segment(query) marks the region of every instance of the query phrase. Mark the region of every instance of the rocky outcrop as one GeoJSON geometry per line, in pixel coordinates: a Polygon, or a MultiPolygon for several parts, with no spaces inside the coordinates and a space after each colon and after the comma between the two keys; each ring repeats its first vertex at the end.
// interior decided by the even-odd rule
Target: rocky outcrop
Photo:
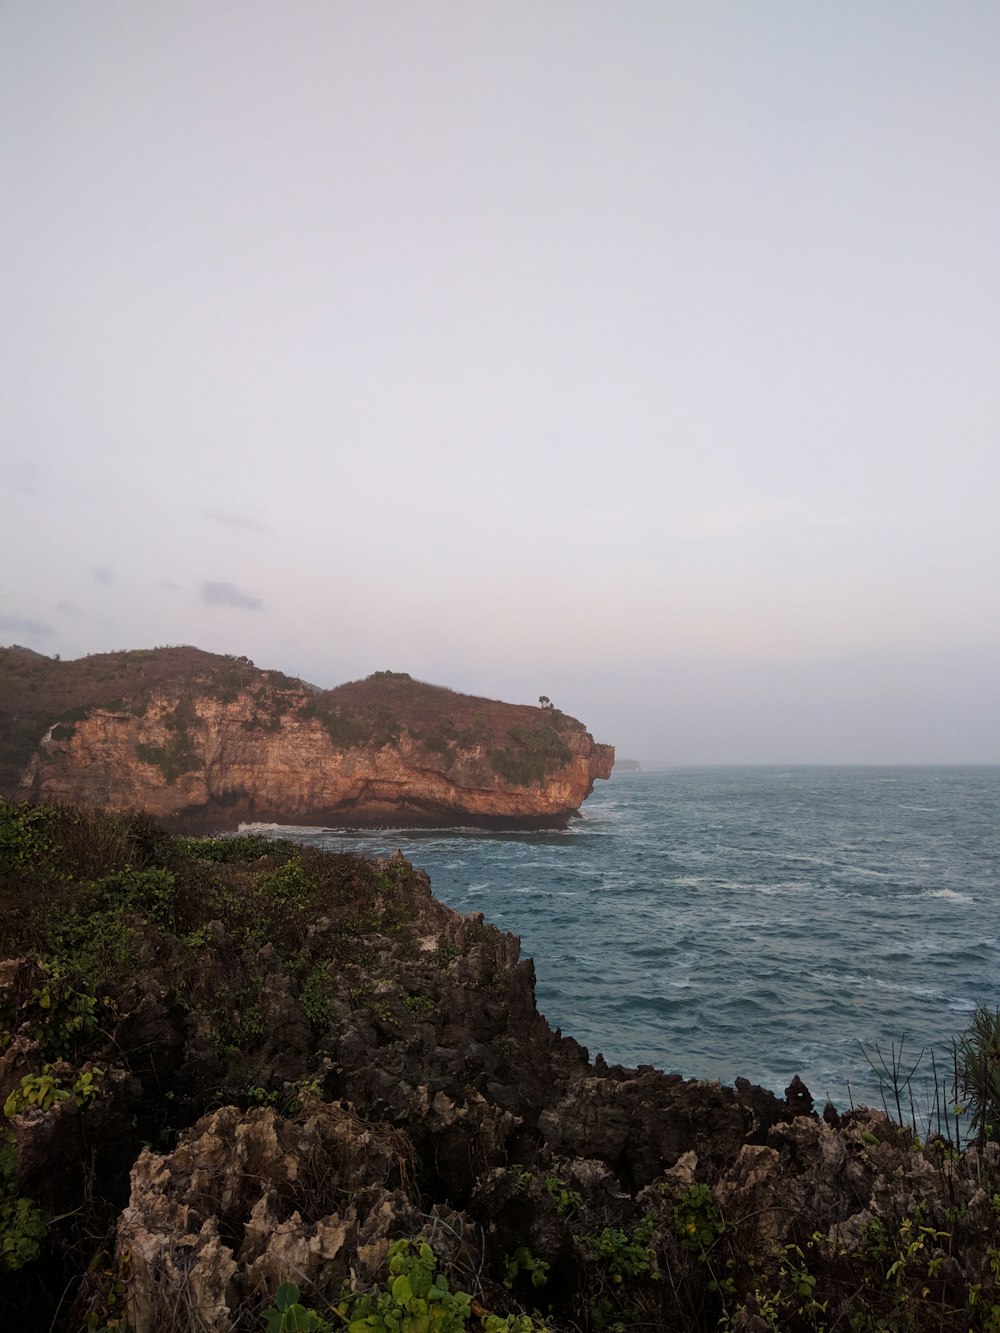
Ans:
{"type": "MultiPolygon", "coordinates": [[[[351,826],[475,825],[493,827],[560,827],[577,812],[598,778],[609,778],[615,755],[611,746],[597,744],[582,724],[554,708],[511,705],[460,695],[389,671],[324,693],[241,660],[215,659],[203,653],[189,671],[159,672],[152,684],[145,683],[152,666],[104,682],[103,695],[116,688],[119,695],[72,708],[53,707],[12,793],[21,798],[91,804],[106,810],[143,810],[170,827],[199,831],[233,829],[242,822],[351,826]]],[[[48,692],[58,698],[58,668],[79,665],[48,663],[48,692]]],[[[41,669],[33,662],[19,662],[22,673],[41,669]]]]}
{"type": "Polygon", "coordinates": [[[668,1328],[682,1330],[993,1329],[999,1297],[1000,1145],[966,1147],[933,1134],[926,1143],[869,1108],[818,1115],[798,1078],[778,1097],[741,1079],[733,1089],[655,1071],[611,1066],[550,1029],[534,1005],[534,971],[513,937],[435,901],[427,878],[399,856],[376,862],[255,838],[174,840],[144,823],[64,810],[6,810],[0,802],[0,958],[0,1100],[4,1101],[4,1174],[0,1179],[0,1326],[73,1330],[126,1318],[135,1333],[204,1330],[250,1333],[287,1280],[336,1327],[351,1323],[330,1310],[375,1287],[394,1300],[389,1248],[404,1239],[427,1241],[451,1288],[471,1293],[469,1324],[539,1308],[551,1329],[668,1328]]]}
{"type": "Polygon", "coordinates": [[[176,1318],[179,1305],[188,1301],[187,1322],[213,1329],[230,1327],[241,1309],[258,1305],[293,1273],[298,1283],[335,1294],[351,1275],[370,1285],[385,1258],[390,1238],[403,1230],[416,1236],[425,1224],[407,1167],[408,1144],[398,1134],[366,1124],[352,1110],[305,1097],[301,1113],[293,1120],[265,1107],[244,1113],[229,1105],[204,1117],[169,1156],[143,1149],[131,1172],[131,1199],[118,1224],[118,1245],[130,1255],[130,1321],[136,1330],[159,1330],[176,1318]]]}

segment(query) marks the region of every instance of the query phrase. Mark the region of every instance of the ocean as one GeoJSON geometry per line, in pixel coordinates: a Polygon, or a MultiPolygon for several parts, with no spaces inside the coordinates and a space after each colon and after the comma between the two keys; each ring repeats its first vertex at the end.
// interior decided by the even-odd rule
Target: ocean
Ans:
{"type": "Polygon", "coordinates": [[[933,1087],[931,1052],[950,1081],[950,1045],[978,1003],[1000,1004],[1000,767],[679,767],[659,771],[617,772],[600,783],[566,832],[511,834],[464,830],[350,832],[277,828],[273,831],[324,847],[388,856],[396,849],[429,873],[436,897],[462,912],[481,911],[489,921],[519,936],[536,969],[538,1006],[550,1023],[613,1063],[640,1064],[730,1084],[740,1075],[780,1093],[798,1073],[819,1103],[881,1105],[885,1079],[878,1067],[901,1053],[904,1073],[920,1059],[910,1084],[919,1117],[925,1117],[933,1087]]]}

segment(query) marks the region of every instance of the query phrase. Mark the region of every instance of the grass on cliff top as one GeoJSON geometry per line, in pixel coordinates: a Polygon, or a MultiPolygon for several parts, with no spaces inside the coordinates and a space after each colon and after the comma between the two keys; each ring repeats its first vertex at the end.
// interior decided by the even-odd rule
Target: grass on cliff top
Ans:
{"type": "MultiPolygon", "coordinates": [[[[405,672],[381,671],[330,690],[318,690],[280,672],[259,669],[246,657],[223,656],[184,646],[97,654],[67,662],[15,647],[0,650],[0,793],[15,795],[22,774],[49,726],[56,740],[66,740],[94,708],[143,715],[149,695],[160,692],[175,698],[193,716],[193,700],[202,697],[229,703],[246,689],[258,700],[258,712],[245,726],[274,730],[291,707],[303,718],[319,720],[337,749],[398,747],[405,734],[425,751],[429,765],[447,770],[476,754],[485,782],[491,773],[514,786],[538,786],[570,760],[567,734],[583,731],[582,724],[553,707],[513,704],[463,694],[413,679],[405,672]]],[[[168,784],[193,766],[195,750],[186,729],[172,739],[179,753],[143,741],[136,757],[160,767],[168,784]]]]}
{"type": "Polygon", "coordinates": [[[276,671],[260,671],[245,657],[212,654],[188,645],[94,654],[66,662],[14,646],[0,649],[0,792],[13,793],[23,771],[41,738],[54,722],[68,727],[85,718],[95,706],[121,712],[158,690],[186,696],[203,692],[234,697],[240,688],[253,681],[281,690],[303,690],[302,682],[276,671]]]}
{"type": "Polygon", "coordinates": [[[143,920],[189,947],[206,938],[210,923],[218,921],[236,946],[268,944],[294,964],[312,922],[321,914],[337,921],[346,938],[409,919],[413,910],[413,874],[407,862],[381,864],[350,853],[330,853],[256,835],[216,839],[178,837],[161,832],[143,815],[114,815],[95,810],[11,802],[0,797],[0,957],[29,956],[46,959],[76,975],[90,989],[124,984],[137,964],[143,920]]]}
{"type": "Polygon", "coordinates": [[[300,709],[300,715],[319,718],[337,748],[399,746],[405,733],[425,751],[432,766],[449,769],[472,756],[484,768],[483,781],[488,781],[490,772],[513,786],[539,786],[573,758],[565,737],[568,732],[582,730],[581,724],[554,708],[515,705],[459,694],[445,688],[412,680],[406,673],[378,672],[368,678],[317,694],[300,709]]]}

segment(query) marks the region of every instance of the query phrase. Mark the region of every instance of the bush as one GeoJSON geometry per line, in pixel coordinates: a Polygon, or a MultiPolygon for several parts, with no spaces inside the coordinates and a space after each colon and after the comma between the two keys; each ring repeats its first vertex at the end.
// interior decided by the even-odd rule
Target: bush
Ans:
{"type": "Polygon", "coordinates": [[[957,1093],[967,1100],[971,1115],[971,1128],[977,1131],[982,1139],[1000,1139],[1000,1009],[994,1010],[982,1005],[976,1009],[969,1030],[955,1041],[957,1093]]]}
{"type": "Polygon", "coordinates": [[[535,728],[512,726],[509,734],[512,745],[492,752],[489,758],[493,769],[500,777],[511,784],[525,787],[541,785],[547,777],[569,762],[573,755],[555,727],[547,722],[535,728]]]}

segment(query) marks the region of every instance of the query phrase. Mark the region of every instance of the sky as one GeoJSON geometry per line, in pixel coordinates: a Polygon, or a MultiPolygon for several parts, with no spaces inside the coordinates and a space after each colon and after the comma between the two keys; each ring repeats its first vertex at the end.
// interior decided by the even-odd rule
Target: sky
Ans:
{"type": "Polygon", "coordinates": [[[671,763],[1000,763],[1000,6],[993,0],[753,0],[600,0],[170,0],[3,0],[0,32],[0,640],[64,656],[177,643],[244,655],[326,687],[386,668],[476,694],[530,703],[543,693],[627,757],[671,763]]]}

